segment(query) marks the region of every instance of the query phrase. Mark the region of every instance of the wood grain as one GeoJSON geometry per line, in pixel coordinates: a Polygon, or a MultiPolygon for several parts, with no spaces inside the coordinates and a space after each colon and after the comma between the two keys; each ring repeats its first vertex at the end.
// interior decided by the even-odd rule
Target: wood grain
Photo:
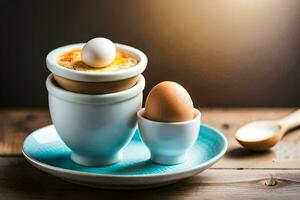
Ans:
{"type": "Polygon", "coordinates": [[[300,174],[299,170],[264,170],[260,169],[244,170],[220,169],[209,169],[198,175],[172,185],[160,188],[148,190],[119,191],[113,190],[102,190],[84,187],[65,182],[55,177],[42,172],[33,167],[22,158],[16,157],[7,157],[5,158],[0,158],[0,199],[46,199],[118,199],[123,198],[128,199],[191,199],[222,199],[226,200],[239,199],[270,199],[274,200],[279,199],[297,199],[300,194],[300,174]]]}
{"type": "Polygon", "coordinates": [[[26,136],[35,130],[51,123],[50,117],[47,109],[1,109],[0,112],[0,155],[20,155],[22,148],[22,144],[26,136]]]}
{"type": "MultiPolygon", "coordinates": [[[[296,109],[290,108],[229,108],[225,109],[217,108],[200,108],[203,118],[203,122],[208,124],[224,132],[229,142],[229,147],[227,153],[220,162],[213,166],[215,168],[287,168],[296,169],[300,168],[300,129],[288,133],[278,145],[268,152],[256,153],[244,149],[234,140],[234,134],[239,127],[251,121],[262,119],[280,119],[296,109]]],[[[2,109],[0,112],[0,155],[20,155],[24,138],[33,131],[48,124],[51,124],[50,116],[46,109],[2,109]]]]}
{"type": "Polygon", "coordinates": [[[300,166],[299,162],[300,156],[300,131],[296,130],[286,135],[283,140],[274,148],[270,151],[262,153],[255,153],[242,149],[233,137],[236,130],[242,125],[251,121],[261,119],[278,119],[295,110],[291,108],[239,108],[231,109],[209,108],[200,108],[203,115],[203,122],[213,126],[222,131],[228,139],[229,143],[228,151],[220,162],[219,162],[211,168],[191,178],[166,187],[148,190],[119,191],[113,190],[102,190],[84,187],[68,183],[38,170],[25,161],[20,154],[23,140],[28,134],[37,129],[51,123],[49,112],[45,109],[0,109],[0,199],[20,199],[24,200],[29,199],[82,199],[86,198],[91,199],[179,199],[186,199],[190,200],[199,199],[222,199],[226,200],[239,199],[289,199],[287,200],[299,199],[300,193],[300,166]]]}

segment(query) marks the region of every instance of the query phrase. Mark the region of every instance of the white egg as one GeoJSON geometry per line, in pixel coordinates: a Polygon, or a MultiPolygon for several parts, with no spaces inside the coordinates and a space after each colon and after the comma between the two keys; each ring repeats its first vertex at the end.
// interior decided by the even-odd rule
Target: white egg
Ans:
{"type": "Polygon", "coordinates": [[[84,63],[92,67],[104,67],[112,63],[116,56],[116,48],[113,42],[108,39],[104,38],[94,38],[89,41],[84,45],[82,50],[81,53],[81,58],[84,63]]]}

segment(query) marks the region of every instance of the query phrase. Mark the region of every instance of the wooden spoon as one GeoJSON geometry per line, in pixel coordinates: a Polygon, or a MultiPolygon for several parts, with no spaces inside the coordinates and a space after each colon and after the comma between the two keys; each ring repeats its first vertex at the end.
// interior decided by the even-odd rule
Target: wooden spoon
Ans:
{"type": "Polygon", "coordinates": [[[279,120],[267,121],[256,121],[245,125],[238,130],[235,136],[236,140],[243,146],[248,149],[256,151],[262,151],[267,150],[272,147],[278,142],[280,141],[283,136],[287,131],[300,125],[300,109],[284,118],[279,120]]]}

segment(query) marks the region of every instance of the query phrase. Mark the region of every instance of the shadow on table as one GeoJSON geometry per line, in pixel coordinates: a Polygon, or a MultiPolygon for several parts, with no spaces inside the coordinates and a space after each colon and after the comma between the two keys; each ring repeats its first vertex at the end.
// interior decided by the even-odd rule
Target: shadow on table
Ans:
{"type": "MultiPolygon", "coordinates": [[[[15,158],[0,158],[0,188],[2,194],[5,194],[4,199],[10,199],[14,198],[19,199],[79,199],[81,200],[86,198],[91,199],[133,199],[168,199],[176,196],[180,196],[197,190],[197,184],[188,184],[184,180],[171,185],[152,189],[134,190],[106,190],[91,188],[69,183],[50,175],[40,171],[25,161],[22,157],[18,158],[14,157],[15,158]]],[[[122,170],[128,170],[127,168],[122,170]]]]}
{"type": "Polygon", "coordinates": [[[272,150],[262,151],[253,151],[240,147],[236,148],[235,148],[228,151],[225,156],[226,156],[230,158],[238,158],[255,157],[262,157],[264,156],[273,154],[273,152],[272,150]]]}

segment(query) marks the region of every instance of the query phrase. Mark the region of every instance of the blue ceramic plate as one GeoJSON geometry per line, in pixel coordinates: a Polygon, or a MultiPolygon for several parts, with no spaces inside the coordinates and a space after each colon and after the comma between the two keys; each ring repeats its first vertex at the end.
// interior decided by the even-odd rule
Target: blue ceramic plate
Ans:
{"type": "Polygon", "coordinates": [[[201,125],[199,136],[195,144],[188,153],[187,160],[182,164],[166,166],[153,163],[149,160],[150,154],[148,150],[141,140],[138,129],[130,143],[124,150],[123,155],[123,160],[116,164],[104,167],[89,167],[81,166],[73,162],[70,158],[71,151],[62,141],[58,135],[53,125],[50,125],[35,131],[28,136],[24,142],[23,147],[23,153],[26,159],[32,164],[38,168],[46,172],[71,182],[94,187],[116,189],[132,189],[156,187],[169,184],[196,174],[208,168],[223,156],[227,148],[227,141],[223,134],[216,130],[206,125],[201,125]]]}

